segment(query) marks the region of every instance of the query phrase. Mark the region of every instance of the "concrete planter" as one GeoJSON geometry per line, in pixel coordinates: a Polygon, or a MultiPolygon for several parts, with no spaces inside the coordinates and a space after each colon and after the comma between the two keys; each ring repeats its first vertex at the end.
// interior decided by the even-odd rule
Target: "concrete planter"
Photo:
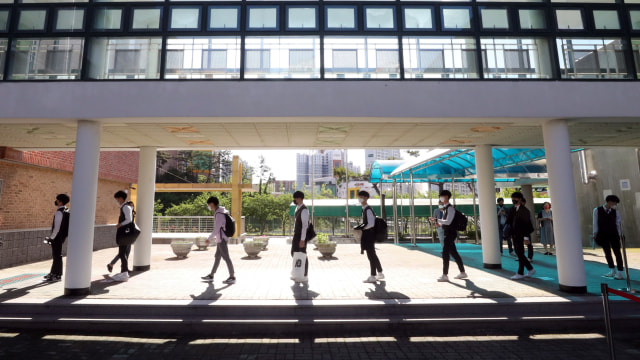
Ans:
{"type": "Polygon", "coordinates": [[[190,252],[193,245],[193,241],[177,240],[173,240],[171,243],[171,247],[175,255],[179,258],[186,258],[189,253],[190,252]]]}
{"type": "Polygon", "coordinates": [[[207,238],[205,237],[196,237],[195,239],[194,237],[193,243],[200,251],[207,250],[207,249],[209,245],[207,242],[207,238]]]}
{"type": "Polygon", "coordinates": [[[261,252],[264,246],[263,242],[245,241],[243,244],[246,254],[250,257],[257,257],[260,252],[261,252]]]}
{"type": "Polygon", "coordinates": [[[336,249],[337,243],[333,242],[329,242],[325,243],[317,243],[316,245],[318,250],[325,258],[329,258],[335,253],[336,249]]]}
{"type": "Polygon", "coordinates": [[[252,239],[254,240],[253,241],[257,243],[262,243],[263,245],[262,249],[260,250],[264,251],[267,250],[268,243],[270,238],[268,237],[256,237],[252,239]]]}

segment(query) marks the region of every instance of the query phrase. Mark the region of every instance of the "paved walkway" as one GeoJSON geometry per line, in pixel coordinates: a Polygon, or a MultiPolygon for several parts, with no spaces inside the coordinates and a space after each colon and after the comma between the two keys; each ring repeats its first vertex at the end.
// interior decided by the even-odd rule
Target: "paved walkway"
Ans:
{"type": "MultiPolygon", "coordinates": [[[[559,292],[555,256],[545,256],[537,248],[533,264],[537,272],[535,277],[521,281],[513,281],[508,278],[517,270],[517,261],[509,256],[502,256],[503,270],[489,270],[482,267],[481,245],[458,244],[459,251],[467,268],[468,281],[452,279],[458,272],[455,262],[451,262],[450,273],[451,282],[441,284],[435,280],[443,272],[439,244],[420,244],[416,247],[409,245],[380,244],[376,246],[387,280],[376,286],[362,282],[368,275],[369,268],[366,255],[360,255],[359,245],[339,244],[332,259],[323,259],[317,251],[309,251],[309,286],[305,293],[292,289],[292,282],[289,278],[291,260],[288,245],[281,239],[270,240],[269,249],[260,253],[258,258],[250,258],[245,255],[242,245],[229,245],[230,254],[236,270],[237,284],[229,286],[221,283],[229,275],[223,261],[212,286],[201,281],[200,277],[208,273],[213,263],[215,248],[204,251],[191,250],[187,258],[176,258],[169,245],[153,245],[151,270],[146,272],[133,272],[130,280],[125,283],[106,282],[104,276],[108,274],[106,265],[116,253],[116,248],[93,252],[91,294],[87,299],[190,300],[242,300],[253,301],[276,300],[373,300],[392,299],[408,302],[423,299],[484,298],[511,298],[516,299],[546,297],[572,298],[572,294],[559,292]]],[[[27,274],[37,274],[32,278],[0,286],[0,302],[37,302],[59,297],[64,293],[64,281],[50,284],[41,282],[39,275],[49,273],[50,260],[1,270],[0,279],[12,278],[27,274]]],[[[601,281],[615,288],[626,288],[626,281],[609,279],[600,276],[608,270],[601,250],[586,249],[584,253],[589,294],[599,296],[601,281]]],[[[628,254],[633,289],[640,289],[640,249],[629,249],[628,254]]]]}

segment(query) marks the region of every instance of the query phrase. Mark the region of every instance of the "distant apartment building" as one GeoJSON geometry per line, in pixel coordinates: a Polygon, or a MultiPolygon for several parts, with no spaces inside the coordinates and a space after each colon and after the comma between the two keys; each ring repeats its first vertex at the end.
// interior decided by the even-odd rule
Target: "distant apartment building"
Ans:
{"type": "MultiPolygon", "coordinates": [[[[333,169],[344,166],[345,160],[345,152],[342,150],[317,150],[310,154],[304,153],[296,153],[296,188],[301,189],[306,185],[310,185],[311,182],[322,178],[333,177],[333,169]]],[[[349,161],[349,170],[359,173],[360,168],[353,165],[353,163],[349,161]]]]}

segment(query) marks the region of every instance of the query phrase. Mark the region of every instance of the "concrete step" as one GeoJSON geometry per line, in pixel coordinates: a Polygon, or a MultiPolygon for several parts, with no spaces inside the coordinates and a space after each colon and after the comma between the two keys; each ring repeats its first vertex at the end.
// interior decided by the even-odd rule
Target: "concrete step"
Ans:
{"type": "MultiPolygon", "coordinates": [[[[0,328],[12,330],[33,329],[47,331],[106,332],[180,333],[207,334],[213,336],[293,336],[329,333],[342,336],[375,332],[411,332],[425,334],[467,334],[471,331],[496,332],[508,332],[522,328],[558,331],[581,328],[604,330],[602,298],[591,296],[559,300],[555,298],[499,299],[414,300],[404,303],[399,300],[375,301],[211,301],[177,301],[73,300],[62,298],[40,303],[5,303],[0,306],[0,328]]],[[[638,328],[640,324],[640,305],[624,300],[611,300],[611,309],[614,326],[619,330],[638,328]]]]}

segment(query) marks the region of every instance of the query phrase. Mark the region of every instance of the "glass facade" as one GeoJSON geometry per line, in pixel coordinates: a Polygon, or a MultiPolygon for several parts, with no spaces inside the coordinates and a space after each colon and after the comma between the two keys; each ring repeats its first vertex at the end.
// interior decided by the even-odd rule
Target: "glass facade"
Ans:
{"type": "Polygon", "coordinates": [[[640,0],[470,0],[466,1],[368,0],[353,2],[338,0],[271,1],[211,0],[0,0],[0,80],[130,80],[195,79],[227,80],[236,79],[387,79],[426,80],[430,79],[559,80],[611,79],[616,80],[638,80],[640,69],[640,0]]]}

